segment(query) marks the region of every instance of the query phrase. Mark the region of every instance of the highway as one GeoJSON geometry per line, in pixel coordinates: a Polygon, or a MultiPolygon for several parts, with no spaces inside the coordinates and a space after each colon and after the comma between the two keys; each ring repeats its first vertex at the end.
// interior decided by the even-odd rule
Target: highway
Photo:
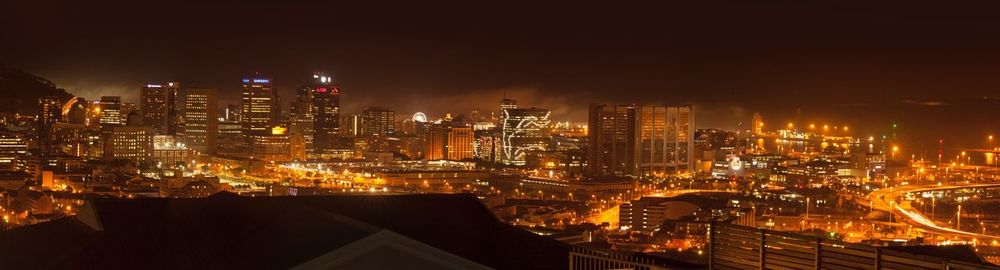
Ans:
{"type": "Polygon", "coordinates": [[[939,226],[934,222],[915,209],[907,202],[900,204],[898,198],[904,194],[910,192],[922,192],[966,188],[975,188],[1000,187],[1000,184],[975,184],[973,185],[924,185],[902,186],[880,189],[869,194],[869,199],[873,208],[882,211],[890,212],[895,215],[905,217],[902,221],[908,224],[927,232],[949,236],[955,236],[963,238],[983,239],[1000,240],[1000,236],[988,235],[958,230],[953,228],[939,226]]]}

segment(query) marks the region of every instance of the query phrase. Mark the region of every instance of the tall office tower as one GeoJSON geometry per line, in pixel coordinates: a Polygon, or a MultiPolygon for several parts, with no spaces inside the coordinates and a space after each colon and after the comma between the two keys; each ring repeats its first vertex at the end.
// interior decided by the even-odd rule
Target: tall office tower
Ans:
{"type": "Polygon", "coordinates": [[[48,96],[39,98],[39,111],[36,117],[36,120],[38,128],[38,136],[37,138],[40,146],[43,151],[47,151],[53,148],[51,135],[52,125],[53,124],[61,121],[62,115],[62,108],[63,104],[60,98],[52,96],[48,96]]]}
{"type": "Polygon", "coordinates": [[[152,127],[157,134],[167,134],[169,123],[169,113],[172,106],[168,89],[168,86],[160,83],[148,83],[141,88],[140,105],[142,124],[144,126],[152,127]]]}
{"type": "Polygon", "coordinates": [[[690,106],[620,106],[590,105],[589,128],[590,150],[588,157],[588,172],[594,175],[626,175],[648,177],[661,177],[667,174],[690,172],[694,167],[693,149],[694,145],[694,108],[690,106]]]}
{"type": "Polygon", "coordinates": [[[206,88],[190,88],[185,91],[184,116],[185,121],[184,132],[185,142],[188,148],[209,155],[216,153],[218,130],[218,104],[215,90],[206,88]]]}
{"type": "Polygon", "coordinates": [[[271,79],[267,78],[256,73],[248,77],[242,79],[242,102],[240,118],[242,126],[242,134],[245,136],[268,134],[275,123],[277,93],[273,86],[271,79]]]}
{"type": "Polygon", "coordinates": [[[102,130],[110,131],[113,127],[122,125],[122,105],[120,96],[102,96],[99,103],[99,108],[101,115],[99,120],[101,125],[102,130]]]}
{"type": "Polygon", "coordinates": [[[308,154],[312,153],[313,147],[314,130],[313,105],[313,88],[309,87],[302,87],[296,90],[295,100],[291,103],[289,125],[289,133],[290,143],[292,147],[292,157],[299,159],[306,159],[308,154]]]}
{"type": "Polygon", "coordinates": [[[317,78],[317,82],[308,87],[313,89],[313,103],[314,135],[313,141],[314,153],[321,154],[328,154],[340,147],[338,138],[340,134],[340,88],[332,82],[332,78],[318,74],[313,78],[317,78]]]}
{"type": "Polygon", "coordinates": [[[437,125],[429,129],[425,136],[425,145],[424,158],[427,160],[462,160],[474,158],[474,133],[470,127],[450,127],[442,125],[437,125]]]}
{"type": "Polygon", "coordinates": [[[363,136],[383,136],[395,134],[395,112],[383,107],[370,107],[362,111],[361,129],[363,136]]]}
{"type": "Polygon", "coordinates": [[[183,110],[185,105],[184,100],[185,95],[180,86],[179,82],[167,82],[165,84],[167,99],[166,106],[167,104],[167,118],[166,135],[176,135],[183,132],[184,125],[183,120],[183,110]]]}
{"type": "Polygon", "coordinates": [[[753,116],[752,121],[752,125],[751,130],[753,135],[761,135],[765,132],[763,132],[764,124],[763,117],[758,113],[754,113],[753,116]]]}
{"type": "Polygon", "coordinates": [[[501,158],[502,163],[510,165],[525,165],[525,161],[526,154],[530,151],[545,151],[548,147],[551,137],[549,130],[550,118],[549,120],[550,111],[546,109],[536,108],[527,108],[525,109],[505,109],[502,111],[501,140],[502,147],[501,158]]]}
{"type": "Polygon", "coordinates": [[[496,123],[497,126],[502,126],[503,124],[504,118],[504,111],[508,109],[517,109],[518,107],[517,101],[512,99],[504,98],[500,101],[499,107],[498,120],[496,123]]]}

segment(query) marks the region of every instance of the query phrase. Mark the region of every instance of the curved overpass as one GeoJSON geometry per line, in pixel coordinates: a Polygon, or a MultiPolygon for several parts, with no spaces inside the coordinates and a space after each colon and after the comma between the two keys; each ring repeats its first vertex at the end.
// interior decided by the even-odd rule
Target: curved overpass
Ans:
{"type": "Polygon", "coordinates": [[[981,234],[959,230],[952,228],[939,226],[934,222],[915,209],[908,203],[896,203],[898,198],[906,193],[913,192],[921,192],[971,188],[981,188],[1000,187],[1000,184],[974,184],[972,185],[928,185],[902,186],[891,188],[886,188],[875,191],[869,194],[872,208],[905,217],[904,221],[908,224],[928,232],[944,235],[966,238],[970,238],[1000,240],[1000,236],[981,234]]]}

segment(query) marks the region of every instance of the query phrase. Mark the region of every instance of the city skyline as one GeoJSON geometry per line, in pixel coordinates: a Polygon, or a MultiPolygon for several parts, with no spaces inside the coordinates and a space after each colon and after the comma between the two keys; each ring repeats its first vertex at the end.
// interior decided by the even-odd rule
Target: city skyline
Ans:
{"type": "Polygon", "coordinates": [[[20,41],[1,53],[6,64],[36,73],[81,96],[119,95],[134,101],[134,86],[150,80],[178,80],[188,85],[220,89],[220,104],[231,104],[238,99],[238,78],[255,70],[273,77],[282,96],[292,97],[304,74],[325,70],[343,85],[345,111],[357,111],[369,106],[385,106],[401,111],[420,111],[433,114],[489,108],[503,93],[553,110],[553,118],[585,121],[586,113],[579,110],[590,103],[692,105],[701,107],[700,121],[710,127],[735,128],[738,123],[730,115],[758,112],[775,121],[788,121],[798,111],[813,122],[846,123],[874,133],[894,121],[913,128],[925,142],[943,137],[968,143],[979,141],[979,134],[1000,130],[978,112],[994,107],[996,85],[993,79],[1000,57],[989,49],[999,43],[997,22],[975,6],[945,7],[917,4],[902,7],[886,4],[858,7],[829,3],[799,3],[795,5],[735,3],[699,4],[667,4],[634,14],[585,6],[567,7],[542,5],[526,10],[515,5],[472,13],[454,12],[457,7],[413,7],[412,13],[390,12],[378,15],[364,12],[378,9],[361,3],[341,7],[353,11],[335,24],[322,21],[323,16],[305,16],[331,7],[321,4],[296,3],[277,5],[253,2],[238,6],[207,4],[192,10],[192,2],[165,6],[163,11],[207,18],[196,23],[143,20],[134,6],[108,3],[54,5],[25,3],[23,10],[43,9],[61,15],[42,21],[30,20],[32,11],[7,17],[11,37],[20,41]],[[255,21],[239,14],[264,9],[285,20],[255,21]],[[265,39],[256,43],[238,43],[246,30],[265,39]],[[197,46],[173,46],[159,40],[204,41],[197,46]],[[962,117],[973,124],[958,125],[943,115],[962,117]],[[557,20],[545,14],[563,9],[568,16],[557,20]],[[80,37],[84,29],[103,29],[92,36],[80,37]],[[976,137],[952,130],[958,127],[972,130],[976,137]],[[518,14],[519,20],[501,20],[505,14],[518,14]],[[136,21],[131,25],[120,25],[118,21],[136,21]],[[60,42],[75,37],[82,42],[60,42]],[[923,131],[936,128],[940,135],[923,131]],[[87,13],[90,19],[74,20],[87,13]],[[299,16],[294,11],[311,10],[299,16]]]}
{"type": "Polygon", "coordinates": [[[664,1],[649,5],[608,3],[419,2],[401,3],[270,1],[37,1],[0,4],[0,171],[0,269],[79,268],[110,269],[653,269],[1000,269],[1000,79],[1000,20],[993,7],[971,3],[664,1]]]}

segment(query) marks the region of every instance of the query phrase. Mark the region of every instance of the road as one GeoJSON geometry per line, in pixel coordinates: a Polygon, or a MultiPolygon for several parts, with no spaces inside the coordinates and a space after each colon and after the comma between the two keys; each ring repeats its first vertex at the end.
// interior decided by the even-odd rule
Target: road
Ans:
{"type": "Polygon", "coordinates": [[[905,217],[902,221],[910,225],[928,232],[949,236],[955,236],[964,238],[1000,240],[1000,236],[988,235],[958,230],[953,228],[939,226],[934,222],[915,209],[908,203],[898,203],[898,198],[908,192],[921,192],[952,189],[967,188],[1000,187],[1000,184],[979,184],[975,185],[924,185],[902,186],[880,189],[869,194],[869,199],[873,208],[881,211],[885,211],[900,216],[905,217]]]}

